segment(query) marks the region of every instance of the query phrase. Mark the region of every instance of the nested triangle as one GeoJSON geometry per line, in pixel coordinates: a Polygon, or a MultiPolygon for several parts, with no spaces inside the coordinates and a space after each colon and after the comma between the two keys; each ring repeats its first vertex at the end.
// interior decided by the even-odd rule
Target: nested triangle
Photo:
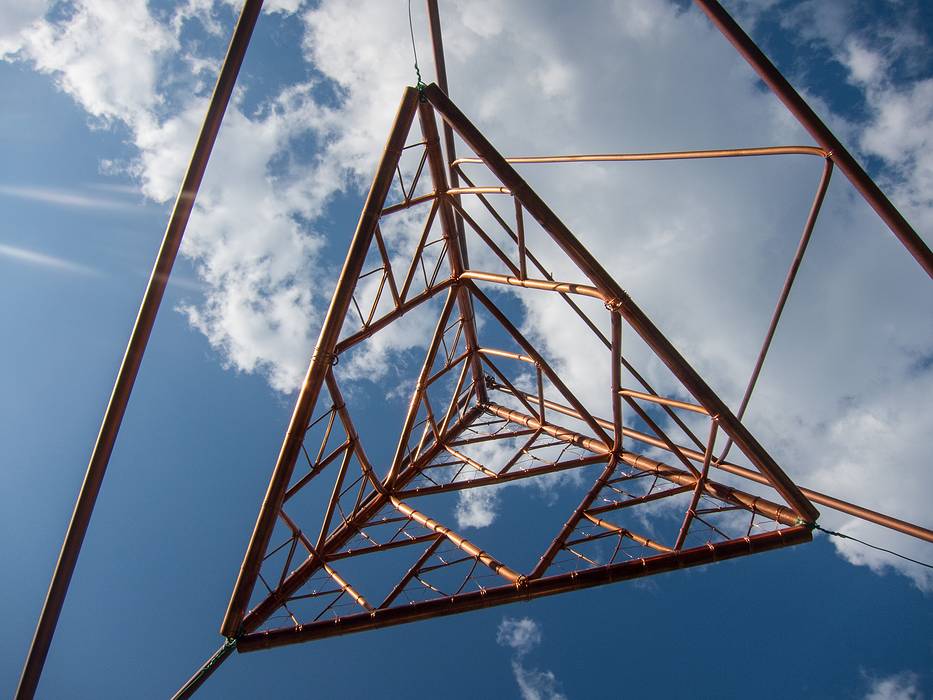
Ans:
{"type": "Polygon", "coordinates": [[[442,92],[432,85],[405,95],[346,260],[222,629],[231,636],[271,635],[283,619],[307,638],[335,634],[334,629],[388,624],[449,600],[453,611],[478,606],[487,595],[504,600],[537,586],[563,586],[592,570],[605,570],[607,578],[642,574],[627,565],[635,560],[659,570],[803,540],[810,531],[795,524],[815,518],[812,506],[754,438],[557,217],[442,92]],[[549,295],[575,325],[572,349],[588,358],[585,382],[571,374],[524,314],[524,295],[549,295]],[[680,382],[676,399],[659,396],[623,353],[622,332],[638,335],[680,382]],[[450,189],[437,131],[440,115],[476,154],[483,180],[461,177],[462,187],[450,189]],[[500,523],[463,516],[464,493],[502,502],[500,523]],[[715,458],[726,435],[752,468],[715,458]],[[520,550],[515,527],[533,528],[541,541],[520,550]],[[503,487],[533,484],[538,490],[503,487]]]}

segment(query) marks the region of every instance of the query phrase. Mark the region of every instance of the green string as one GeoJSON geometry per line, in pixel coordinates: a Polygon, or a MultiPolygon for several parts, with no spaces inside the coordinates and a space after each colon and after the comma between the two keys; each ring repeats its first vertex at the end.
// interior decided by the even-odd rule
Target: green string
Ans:
{"type": "Polygon", "coordinates": [[[408,0],[408,14],[412,46],[414,57],[414,66],[417,80],[416,87],[423,99],[423,92],[427,85],[423,82],[418,61],[416,45],[414,35],[411,8],[411,0],[408,0]]]}

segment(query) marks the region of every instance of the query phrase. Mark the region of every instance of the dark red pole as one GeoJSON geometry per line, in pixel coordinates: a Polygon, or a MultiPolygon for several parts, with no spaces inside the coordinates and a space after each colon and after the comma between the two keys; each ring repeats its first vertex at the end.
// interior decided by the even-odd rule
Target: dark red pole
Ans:
{"type": "Polygon", "coordinates": [[[752,67],[759,76],[794,115],[821,147],[830,152],[830,158],[862,195],[866,201],[879,215],[898,239],[929,275],[933,279],[933,254],[920,237],[855,159],[796,91],[755,43],[723,8],[717,0],[693,0],[752,67]]]}
{"type": "Polygon", "coordinates": [[[156,317],[201,182],[254,27],[262,6],[262,0],[246,0],[227,52],[192,158],[177,199],[127,346],[78,497],[16,693],[15,700],[30,700],[34,696],[94,507],[156,317]]]}

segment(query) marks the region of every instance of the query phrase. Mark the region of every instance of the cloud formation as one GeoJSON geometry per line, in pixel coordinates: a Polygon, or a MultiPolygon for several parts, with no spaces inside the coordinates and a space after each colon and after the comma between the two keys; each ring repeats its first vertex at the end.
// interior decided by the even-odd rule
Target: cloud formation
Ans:
{"type": "Polygon", "coordinates": [[[513,672],[522,700],[566,700],[566,696],[561,692],[559,683],[553,671],[526,667],[523,662],[524,657],[542,642],[542,635],[539,624],[529,617],[517,618],[504,617],[498,627],[496,640],[499,645],[512,649],[515,655],[511,663],[513,672]]]}

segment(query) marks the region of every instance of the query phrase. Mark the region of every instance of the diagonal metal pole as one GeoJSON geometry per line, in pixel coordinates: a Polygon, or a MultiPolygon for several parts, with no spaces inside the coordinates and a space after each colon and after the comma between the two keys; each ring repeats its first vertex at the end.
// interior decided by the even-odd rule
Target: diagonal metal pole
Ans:
{"type": "Polygon", "coordinates": [[[829,152],[829,157],[854,186],[931,278],[933,278],[933,254],[921,238],[861,166],[755,43],[725,10],[717,0],[694,0],[714,24],[797,119],[823,149],[829,152]]]}
{"type": "Polygon", "coordinates": [[[56,566],[16,693],[15,700],[30,700],[34,696],[104,476],[175,259],[199,188],[254,27],[262,6],[262,0],[246,0],[226,54],[194,152],[177,198],[121,364],[56,566]]]}

